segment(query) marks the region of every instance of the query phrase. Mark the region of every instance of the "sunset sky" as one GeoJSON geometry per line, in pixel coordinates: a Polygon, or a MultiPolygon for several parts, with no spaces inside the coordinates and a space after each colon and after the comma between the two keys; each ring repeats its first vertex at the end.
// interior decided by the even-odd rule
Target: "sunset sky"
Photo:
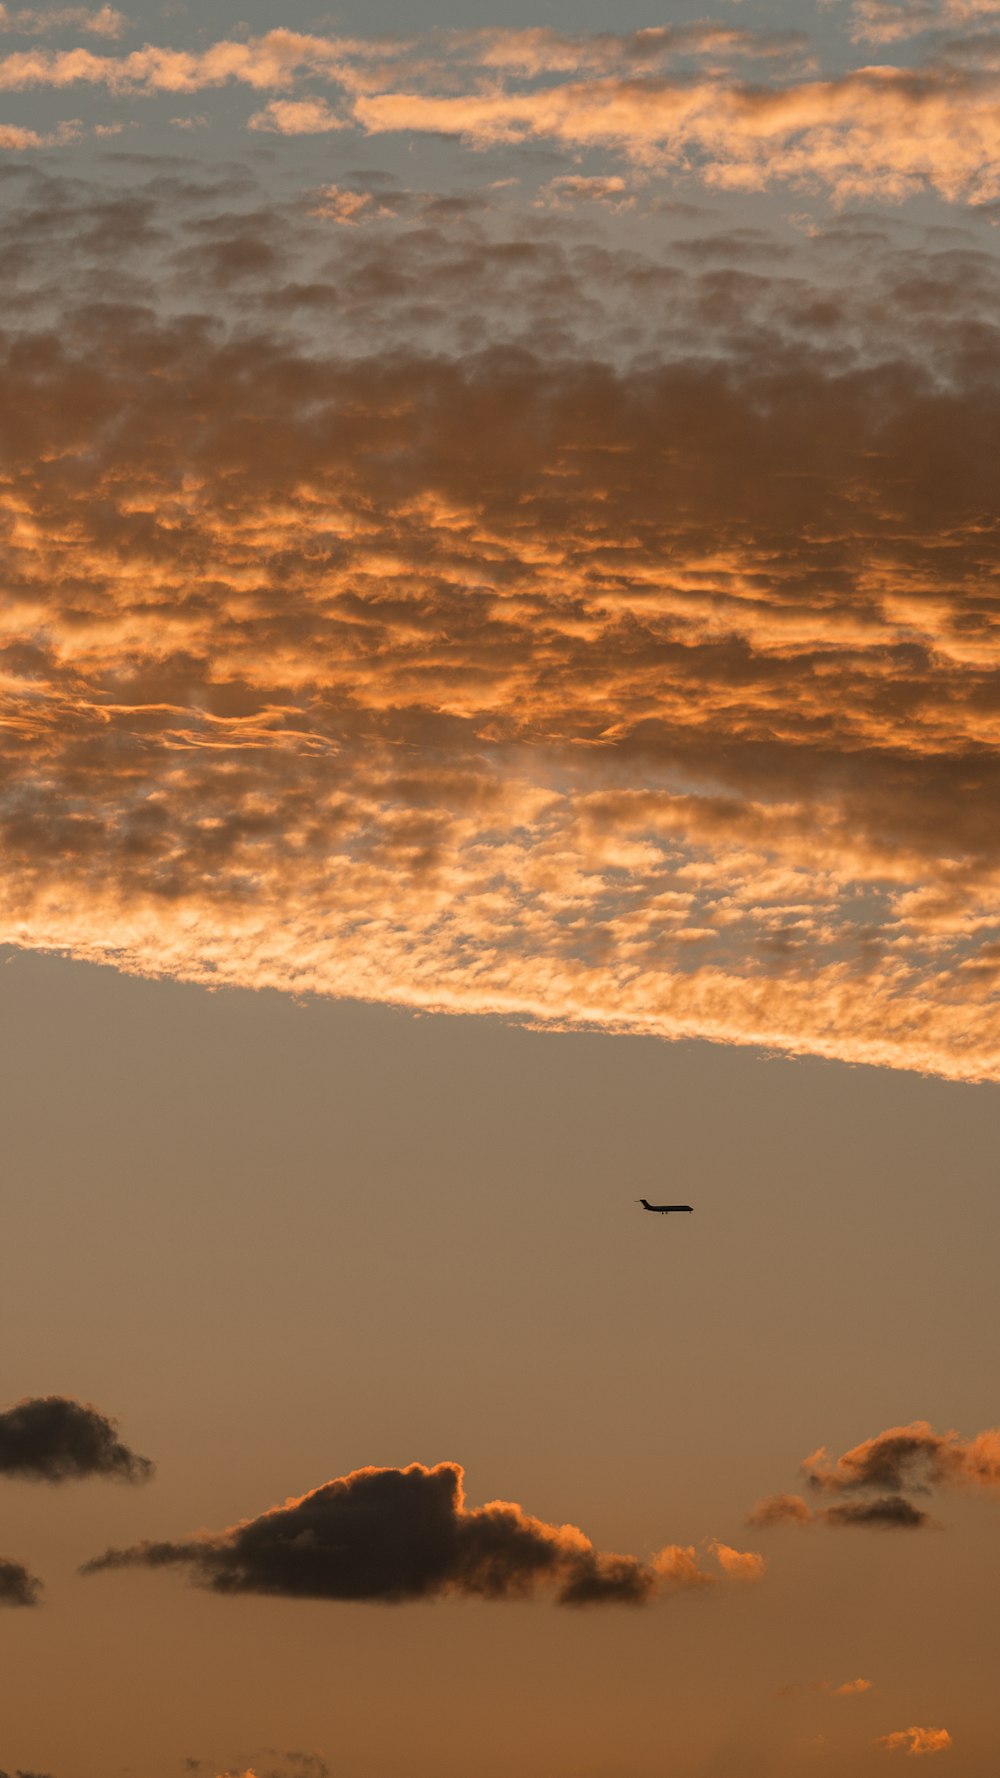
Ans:
{"type": "Polygon", "coordinates": [[[0,1264],[0,1778],[870,1778],[910,1769],[995,1778],[1000,1415],[996,1392],[1000,991],[1000,0],[721,0],[648,12],[629,0],[356,0],[324,14],[300,0],[20,6],[0,4],[0,407],[4,598],[0,608],[4,1214],[0,1264]],[[693,1204],[691,1218],[647,1218],[637,1198],[693,1204]]]}

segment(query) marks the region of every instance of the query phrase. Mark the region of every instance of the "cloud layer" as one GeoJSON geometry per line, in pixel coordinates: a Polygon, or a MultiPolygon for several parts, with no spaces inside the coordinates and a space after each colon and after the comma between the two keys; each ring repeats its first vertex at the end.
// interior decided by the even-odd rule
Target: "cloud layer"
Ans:
{"type": "Polygon", "coordinates": [[[97,1476],[135,1483],[147,1480],[154,1472],[151,1460],[137,1455],[118,1438],[116,1424],[90,1406],[63,1397],[27,1398],[0,1414],[0,1476],[57,1483],[97,1476]]]}
{"type": "MultiPolygon", "coordinates": [[[[944,43],[918,68],[881,63],[818,74],[802,33],[747,30],[724,22],[657,27],[630,33],[565,35],[546,28],[437,32],[402,40],[344,38],[276,29],[247,39],[221,39],[197,50],[149,43],[122,54],[82,47],[21,49],[0,57],[0,93],[97,91],[118,101],[242,88],[263,102],[246,116],[247,127],[291,136],[349,128],[367,135],[446,133],[476,148],[544,141],[572,152],[609,153],[648,171],[698,176],[714,187],[747,192],[778,183],[826,191],[839,203],[865,196],[894,201],[930,189],[948,200],[983,203],[1000,197],[1000,73],[995,39],[985,27],[999,15],[993,0],[951,0],[951,4],[860,0],[852,14],[854,36],[887,45],[933,27],[967,28],[971,35],[944,43]]],[[[94,15],[73,9],[51,16],[88,32],[117,36],[120,16],[107,7],[94,15]]],[[[41,30],[42,14],[8,14],[14,28],[41,30]]]]}
{"type": "MultiPolygon", "coordinates": [[[[405,1469],[363,1468],[225,1531],[176,1542],[145,1543],[126,1550],[110,1550],[86,1566],[87,1573],[133,1567],[185,1567],[196,1581],[214,1591],[391,1604],[448,1596],[497,1600],[528,1598],[541,1588],[550,1590],[560,1605],[645,1604],[655,1595],[716,1585],[719,1577],[699,1566],[694,1549],[669,1546],[649,1561],[598,1551],[576,1526],[547,1524],[504,1500],[467,1510],[460,1465],[445,1462],[430,1469],[416,1463],[405,1469]]],[[[710,1546],[726,1580],[759,1581],[765,1569],[762,1557],[717,1543],[710,1546]]]]}
{"type": "Polygon", "coordinates": [[[1000,898],[996,692],[998,269],[987,251],[900,244],[845,225],[793,248],[744,233],[688,232],[658,259],[586,240],[576,219],[354,184],[277,208],[240,175],[223,190],[162,178],[118,192],[12,175],[4,240],[14,273],[0,371],[6,438],[7,615],[0,650],[4,706],[0,932],[10,943],[57,948],[153,974],[776,1047],[973,1078],[998,1077],[1000,898]]]}

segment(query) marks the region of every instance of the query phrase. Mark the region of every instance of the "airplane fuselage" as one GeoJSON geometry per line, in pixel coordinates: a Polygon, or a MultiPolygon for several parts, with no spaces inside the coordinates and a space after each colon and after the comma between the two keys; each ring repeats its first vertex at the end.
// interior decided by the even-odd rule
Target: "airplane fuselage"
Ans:
{"type": "Polygon", "coordinates": [[[654,1213],[662,1214],[677,1213],[693,1213],[693,1207],[689,1205],[678,1204],[666,1205],[653,1205],[643,1198],[639,1200],[645,1210],[654,1213]]]}

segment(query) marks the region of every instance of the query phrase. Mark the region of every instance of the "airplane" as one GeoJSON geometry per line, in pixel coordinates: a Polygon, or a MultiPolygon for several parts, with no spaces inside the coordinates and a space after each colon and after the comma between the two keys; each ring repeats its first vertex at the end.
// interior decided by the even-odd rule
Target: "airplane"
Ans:
{"type": "Polygon", "coordinates": [[[673,1212],[681,1212],[690,1213],[694,1210],[692,1206],[675,1204],[671,1205],[652,1205],[644,1197],[638,1200],[645,1210],[653,1213],[666,1214],[673,1212]]]}

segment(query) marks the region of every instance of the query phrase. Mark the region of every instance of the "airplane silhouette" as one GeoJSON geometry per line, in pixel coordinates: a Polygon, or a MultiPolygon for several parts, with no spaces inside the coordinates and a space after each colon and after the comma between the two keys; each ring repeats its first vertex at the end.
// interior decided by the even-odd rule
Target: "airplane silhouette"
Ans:
{"type": "Polygon", "coordinates": [[[666,1214],[673,1212],[681,1212],[692,1213],[693,1207],[689,1205],[652,1205],[643,1197],[639,1201],[645,1210],[653,1213],[666,1214]]]}

